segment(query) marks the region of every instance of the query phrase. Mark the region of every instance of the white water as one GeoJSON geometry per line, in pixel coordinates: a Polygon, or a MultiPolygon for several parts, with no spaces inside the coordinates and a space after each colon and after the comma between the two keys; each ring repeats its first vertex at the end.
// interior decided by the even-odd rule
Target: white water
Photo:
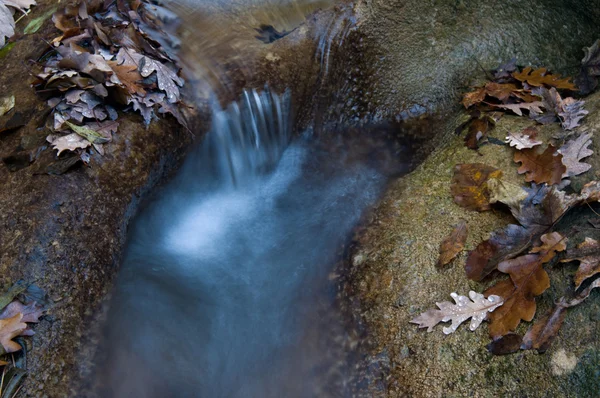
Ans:
{"type": "Polygon", "coordinates": [[[328,396],[326,389],[333,389],[336,396],[350,395],[349,387],[344,386],[346,375],[330,376],[338,372],[350,372],[351,366],[338,365],[348,359],[350,353],[328,349],[344,330],[335,313],[333,289],[327,278],[343,244],[365,208],[376,200],[387,178],[359,161],[342,162],[309,137],[299,138],[290,143],[288,97],[248,91],[242,99],[225,110],[215,108],[213,128],[198,149],[190,155],[180,173],[139,216],[132,231],[107,322],[106,342],[100,367],[101,395],[115,397],[301,397],[328,396]]]}

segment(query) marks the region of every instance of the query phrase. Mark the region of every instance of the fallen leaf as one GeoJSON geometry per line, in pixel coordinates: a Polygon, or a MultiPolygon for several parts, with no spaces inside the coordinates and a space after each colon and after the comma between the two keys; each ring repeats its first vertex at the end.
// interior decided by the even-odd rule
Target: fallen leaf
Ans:
{"type": "Polygon", "coordinates": [[[510,110],[519,116],[523,116],[522,110],[526,110],[529,111],[533,111],[540,114],[543,113],[542,106],[543,108],[543,103],[540,101],[533,102],[524,103],[506,104],[488,104],[494,107],[510,110]]]}
{"type": "Polygon", "coordinates": [[[496,80],[506,78],[510,78],[513,72],[517,70],[516,62],[516,58],[512,58],[498,66],[493,72],[494,73],[493,78],[496,80]]]}
{"type": "Polygon", "coordinates": [[[93,144],[100,144],[105,143],[109,141],[106,137],[90,128],[86,126],[78,126],[67,121],[65,122],[69,127],[69,128],[79,135],[84,138],[88,141],[93,144]]]}
{"type": "Polygon", "coordinates": [[[535,148],[522,150],[514,153],[514,161],[517,163],[522,163],[518,170],[519,175],[525,173],[526,181],[530,182],[554,184],[560,183],[563,175],[566,171],[566,167],[562,162],[563,155],[558,153],[555,147],[549,145],[545,151],[541,153],[535,148]]]}
{"type": "Polygon", "coordinates": [[[11,96],[0,98],[0,116],[4,115],[13,109],[15,105],[15,99],[14,95],[11,95],[11,96]]]}
{"type": "Polygon", "coordinates": [[[584,133],[577,138],[568,142],[561,147],[558,152],[563,155],[562,161],[566,168],[565,172],[562,176],[563,178],[575,176],[583,173],[587,171],[591,168],[591,165],[586,163],[581,162],[581,160],[593,154],[593,151],[587,147],[592,143],[592,133],[584,133]]]}
{"type": "Polygon", "coordinates": [[[447,322],[451,320],[452,324],[448,327],[443,327],[443,333],[448,334],[452,333],[466,320],[471,318],[470,330],[474,332],[486,317],[488,313],[493,311],[503,304],[502,297],[490,295],[487,299],[481,294],[470,290],[469,297],[463,296],[453,292],[451,296],[454,300],[456,304],[447,301],[435,303],[440,310],[433,309],[426,311],[409,322],[418,324],[420,329],[427,327],[428,332],[433,331],[433,327],[441,322],[447,322]]]}
{"type": "Polygon", "coordinates": [[[590,112],[582,108],[585,103],[583,100],[576,100],[570,97],[563,99],[560,105],[560,109],[557,115],[560,117],[563,128],[567,130],[571,130],[579,126],[579,123],[582,118],[590,112]]]}
{"type": "Polygon", "coordinates": [[[487,180],[491,178],[499,178],[503,173],[499,170],[481,163],[474,163],[470,164],[459,164],[455,166],[451,188],[451,192],[454,198],[455,203],[468,209],[480,211],[490,210],[490,202],[489,191],[487,185],[487,180]]]}
{"type": "Polygon", "coordinates": [[[476,104],[481,102],[485,99],[486,93],[485,87],[481,87],[476,90],[472,92],[466,93],[463,97],[462,103],[465,108],[468,108],[476,104]]]}
{"type": "Polygon", "coordinates": [[[576,79],[576,82],[582,94],[586,95],[592,92],[597,87],[598,83],[597,77],[600,76],[600,40],[596,40],[591,47],[583,48],[585,55],[581,62],[582,66],[580,74],[576,79]]]}
{"type": "Polygon", "coordinates": [[[535,315],[536,309],[535,297],[540,295],[551,285],[548,275],[542,266],[542,256],[535,254],[527,254],[516,258],[501,262],[498,266],[498,270],[510,275],[510,279],[502,280],[484,292],[485,296],[496,295],[504,298],[504,304],[489,316],[490,321],[489,332],[493,338],[497,338],[515,330],[521,320],[531,321],[535,315]]]}
{"type": "Polygon", "coordinates": [[[4,308],[0,314],[0,319],[6,319],[11,318],[15,315],[21,313],[22,317],[21,321],[28,323],[39,323],[39,317],[43,315],[45,311],[43,307],[39,305],[35,302],[33,302],[28,305],[23,305],[19,300],[13,300],[9,305],[4,308]]]}
{"type": "Polygon", "coordinates": [[[561,76],[557,74],[552,74],[548,73],[546,68],[541,68],[534,70],[530,67],[526,67],[522,72],[515,72],[511,75],[516,79],[522,82],[525,82],[530,85],[536,87],[544,85],[561,89],[577,90],[576,86],[570,81],[570,78],[560,78],[561,76]]]}
{"type": "Polygon", "coordinates": [[[580,265],[574,277],[575,289],[579,289],[583,282],[589,278],[599,273],[600,273],[600,242],[591,238],[586,237],[584,241],[575,248],[568,251],[565,259],[560,261],[563,262],[579,261],[580,265]]]}
{"type": "Polygon", "coordinates": [[[540,260],[543,263],[549,262],[553,258],[555,257],[557,252],[561,252],[565,250],[568,239],[557,232],[552,232],[542,235],[540,238],[542,245],[533,248],[529,253],[539,253],[541,257],[540,260]]]}
{"type": "Polygon", "coordinates": [[[523,341],[520,348],[524,350],[536,349],[538,352],[542,353],[546,351],[556,336],[565,319],[567,307],[559,302],[543,317],[536,322],[534,324],[527,332],[523,338],[523,341]]]}
{"type": "Polygon", "coordinates": [[[512,207],[519,207],[522,201],[528,197],[528,192],[519,185],[497,178],[490,178],[487,183],[489,194],[489,203],[492,204],[500,202],[512,207]]]}
{"type": "Polygon", "coordinates": [[[63,136],[48,135],[47,141],[52,144],[53,148],[58,150],[57,155],[60,155],[64,150],[70,151],[74,151],[77,149],[84,149],[90,146],[91,142],[76,133],[73,133],[63,136]]]}
{"type": "Polygon", "coordinates": [[[457,224],[450,234],[441,244],[439,250],[440,254],[437,265],[439,267],[445,266],[449,263],[464,249],[464,245],[467,237],[468,230],[466,222],[464,220],[457,224]]]}
{"type": "Polygon", "coordinates": [[[514,147],[519,150],[531,148],[542,144],[544,142],[532,139],[530,135],[527,135],[522,132],[518,133],[513,133],[509,132],[505,142],[509,144],[509,146],[514,147]]]}
{"type": "Polygon", "coordinates": [[[146,94],[146,90],[142,86],[140,83],[142,81],[142,77],[140,74],[136,65],[125,64],[121,65],[114,61],[108,61],[108,63],[115,73],[116,79],[112,79],[115,83],[124,85],[131,94],[137,94],[143,96],[146,94]]]}
{"type": "Polygon", "coordinates": [[[522,336],[515,333],[509,333],[499,338],[495,339],[490,343],[487,346],[488,351],[494,355],[505,355],[513,353],[519,351],[523,340],[522,336]]]}
{"type": "Polygon", "coordinates": [[[21,350],[22,347],[17,343],[11,340],[18,336],[27,329],[27,323],[22,322],[23,314],[17,312],[13,317],[5,319],[0,319],[0,343],[6,352],[7,353],[15,352],[21,350]]]}
{"type": "Polygon", "coordinates": [[[469,279],[476,281],[480,281],[496,269],[499,263],[507,258],[517,255],[527,249],[531,243],[533,237],[531,232],[527,229],[518,225],[511,224],[506,227],[493,232],[490,238],[480,243],[474,250],[469,253],[465,266],[465,271],[469,279]]]}
{"type": "Polygon", "coordinates": [[[486,136],[490,128],[490,122],[486,116],[481,118],[473,119],[469,122],[468,127],[468,133],[465,138],[465,144],[469,149],[473,149],[475,150],[479,148],[479,143],[482,138],[486,136]]]}

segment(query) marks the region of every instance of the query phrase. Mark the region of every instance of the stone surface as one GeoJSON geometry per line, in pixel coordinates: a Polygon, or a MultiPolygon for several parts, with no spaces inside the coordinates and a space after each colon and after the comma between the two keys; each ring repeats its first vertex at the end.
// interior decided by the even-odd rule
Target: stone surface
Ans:
{"type": "MultiPolygon", "coordinates": [[[[481,292],[494,281],[478,283],[467,280],[464,269],[467,251],[463,252],[447,269],[436,269],[439,245],[460,219],[465,219],[470,230],[465,250],[471,250],[492,231],[511,222],[512,217],[500,207],[488,212],[469,211],[455,204],[450,193],[450,186],[454,165],[460,163],[478,162],[499,168],[504,171],[504,177],[517,184],[524,184],[523,176],[517,174],[517,164],[512,161],[513,147],[492,144],[484,145],[478,152],[465,148],[462,137],[452,132],[460,120],[451,121],[438,134],[439,148],[411,174],[394,182],[371,216],[373,221],[358,238],[348,260],[360,258],[360,262],[354,261],[346,293],[362,303],[354,314],[367,327],[372,358],[385,353],[390,362],[388,370],[372,381],[372,396],[450,397],[463,396],[591,397],[597,394],[598,376],[593,369],[598,359],[598,319],[595,315],[600,308],[599,293],[594,291],[588,300],[568,312],[565,323],[549,351],[543,354],[527,351],[505,356],[492,356],[486,349],[489,339],[485,326],[472,333],[463,326],[451,335],[443,335],[440,325],[430,334],[408,322],[420,313],[434,307],[436,302],[448,300],[451,292],[464,294],[470,290],[481,292]]],[[[586,109],[591,110],[578,132],[588,131],[594,134],[592,146],[597,153],[585,160],[593,166],[591,170],[573,179],[572,186],[577,192],[587,181],[600,178],[600,156],[598,136],[600,129],[600,92],[587,98],[586,109]]],[[[557,225],[557,230],[569,237],[569,248],[581,242],[587,236],[597,239],[600,231],[591,227],[587,220],[597,220],[597,215],[585,206],[570,213],[557,225]]],[[[544,314],[570,286],[577,264],[555,264],[547,268],[553,285],[538,298],[538,315],[544,314]]],[[[502,141],[508,131],[520,131],[533,123],[527,118],[507,115],[502,118],[490,136],[502,141]]],[[[559,130],[558,124],[541,127],[539,138],[546,141],[559,130]]],[[[523,322],[517,332],[524,333],[530,324],[523,322]]]]}

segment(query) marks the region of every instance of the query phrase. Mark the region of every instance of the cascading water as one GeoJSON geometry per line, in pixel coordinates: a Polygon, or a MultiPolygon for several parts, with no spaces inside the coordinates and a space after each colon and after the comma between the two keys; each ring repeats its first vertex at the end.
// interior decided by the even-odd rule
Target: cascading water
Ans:
{"type": "MultiPolygon", "coordinates": [[[[349,357],[349,353],[332,350],[334,340],[345,331],[333,308],[334,292],[327,278],[342,246],[365,209],[376,200],[387,179],[367,147],[354,145],[358,150],[353,152],[343,134],[332,135],[335,139],[325,142],[306,135],[290,141],[289,96],[246,90],[241,100],[224,109],[214,106],[212,128],[198,149],[190,155],[180,173],[139,216],[131,232],[125,258],[110,308],[99,381],[101,395],[115,397],[199,396],[204,397],[282,397],[343,396],[350,393],[344,383],[352,364],[339,368],[349,357]]],[[[400,162],[395,165],[394,174],[407,166],[400,162]]]]}

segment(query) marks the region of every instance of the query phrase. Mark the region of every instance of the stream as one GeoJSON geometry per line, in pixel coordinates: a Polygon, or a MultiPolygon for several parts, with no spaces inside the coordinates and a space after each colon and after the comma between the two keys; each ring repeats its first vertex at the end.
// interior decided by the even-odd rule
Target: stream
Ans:
{"type": "Polygon", "coordinates": [[[367,130],[332,131],[316,134],[310,129],[293,135],[290,92],[275,93],[265,90],[245,90],[240,98],[225,107],[212,104],[212,128],[189,156],[177,176],[146,205],[130,230],[125,257],[110,304],[98,374],[101,397],[341,397],[353,395],[360,354],[356,338],[336,300],[335,266],[365,211],[375,203],[390,178],[406,172],[410,163],[409,147],[389,142],[389,126],[376,126],[367,130]]]}

